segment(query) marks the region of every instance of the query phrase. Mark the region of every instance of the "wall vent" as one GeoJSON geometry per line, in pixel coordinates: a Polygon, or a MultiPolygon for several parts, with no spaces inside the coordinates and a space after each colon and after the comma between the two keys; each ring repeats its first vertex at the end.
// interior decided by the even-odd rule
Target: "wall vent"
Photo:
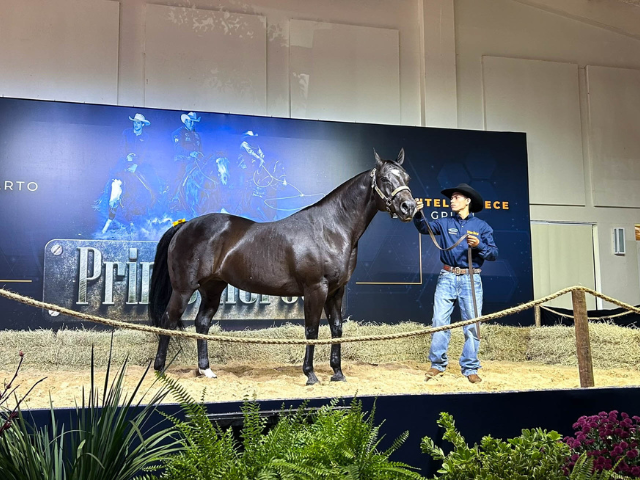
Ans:
{"type": "Polygon", "coordinates": [[[625,228],[613,228],[613,237],[614,255],[626,255],[625,242],[625,228]]]}

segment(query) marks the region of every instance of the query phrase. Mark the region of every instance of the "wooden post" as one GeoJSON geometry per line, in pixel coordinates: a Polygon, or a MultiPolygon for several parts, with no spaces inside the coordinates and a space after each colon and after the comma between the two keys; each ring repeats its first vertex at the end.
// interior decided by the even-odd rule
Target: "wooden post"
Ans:
{"type": "Polygon", "coordinates": [[[575,329],[578,363],[581,388],[592,387],[595,385],[590,344],[585,292],[581,290],[573,290],[572,296],[575,329]]]}
{"type": "Polygon", "coordinates": [[[536,305],[535,307],[534,305],[535,322],[535,326],[537,327],[541,327],[541,309],[539,305],[536,305]]]}

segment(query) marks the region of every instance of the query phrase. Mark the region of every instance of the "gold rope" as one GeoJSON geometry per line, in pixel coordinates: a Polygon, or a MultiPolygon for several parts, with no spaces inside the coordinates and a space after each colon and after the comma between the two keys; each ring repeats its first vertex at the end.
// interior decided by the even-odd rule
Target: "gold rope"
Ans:
{"type": "MultiPolygon", "coordinates": [[[[608,316],[598,317],[586,317],[590,320],[608,320],[612,319],[633,313],[633,311],[628,311],[608,316]]],[[[541,308],[551,312],[561,317],[574,319],[574,315],[564,314],[552,309],[551,307],[541,306],[541,308]]]]}

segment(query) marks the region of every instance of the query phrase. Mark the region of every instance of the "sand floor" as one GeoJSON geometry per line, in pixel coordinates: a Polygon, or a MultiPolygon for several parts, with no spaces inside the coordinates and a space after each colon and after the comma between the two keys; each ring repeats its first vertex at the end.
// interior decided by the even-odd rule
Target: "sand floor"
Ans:
{"type": "MultiPolygon", "coordinates": [[[[241,401],[245,397],[259,400],[297,398],[325,398],[363,396],[376,396],[394,394],[436,394],[454,392],[489,392],[579,388],[579,376],[577,367],[569,367],[523,363],[485,361],[480,374],[484,381],[479,384],[470,384],[460,373],[457,365],[435,379],[425,382],[425,373],[430,365],[411,362],[396,362],[377,365],[362,363],[343,363],[343,370],[348,382],[330,382],[331,370],[329,366],[317,365],[315,370],[321,383],[314,386],[305,386],[306,377],[302,374],[301,366],[272,364],[260,366],[241,364],[211,365],[212,369],[218,376],[217,380],[196,376],[194,366],[173,366],[167,371],[171,377],[179,379],[180,383],[194,398],[199,399],[206,386],[205,402],[241,401]]],[[[26,401],[27,408],[48,408],[50,395],[55,407],[74,406],[76,400],[80,402],[83,386],[88,387],[90,383],[89,370],[62,370],[42,371],[32,368],[23,368],[15,382],[20,385],[18,394],[25,393],[34,382],[43,377],[48,377],[33,390],[26,401]]],[[[617,369],[608,370],[594,369],[596,387],[624,386],[640,386],[640,371],[617,369]]],[[[146,369],[138,366],[129,366],[126,375],[126,389],[131,392],[146,369]]],[[[8,382],[14,371],[0,370],[0,381],[8,382]]],[[[151,371],[144,382],[143,387],[150,387],[155,377],[151,371]]],[[[98,386],[104,383],[104,369],[97,371],[98,386]]],[[[152,386],[150,392],[158,391],[160,384],[152,386]]],[[[169,396],[166,401],[171,402],[176,400],[169,396]]]]}

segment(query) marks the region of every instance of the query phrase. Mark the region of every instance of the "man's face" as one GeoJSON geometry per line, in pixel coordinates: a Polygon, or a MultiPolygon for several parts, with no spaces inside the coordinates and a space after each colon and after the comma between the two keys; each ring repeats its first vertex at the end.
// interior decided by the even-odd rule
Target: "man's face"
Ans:
{"type": "Polygon", "coordinates": [[[139,132],[141,131],[143,126],[143,122],[135,120],[134,122],[133,120],[133,128],[135,132],[139,132]]]}
{"type": "Polygon", "coordinates": [[[194,125],[194,121],[190,118],[186,118],[185,121],[185,126],[188,130],[192,130],[194,125]]]}
{"type": "Polygon", "coordinates": [[[461,211],[470,203],[469,198],[465,196],[459,192],[454,192],[451,197],[451,209],[455,214],[461,211]]]}

